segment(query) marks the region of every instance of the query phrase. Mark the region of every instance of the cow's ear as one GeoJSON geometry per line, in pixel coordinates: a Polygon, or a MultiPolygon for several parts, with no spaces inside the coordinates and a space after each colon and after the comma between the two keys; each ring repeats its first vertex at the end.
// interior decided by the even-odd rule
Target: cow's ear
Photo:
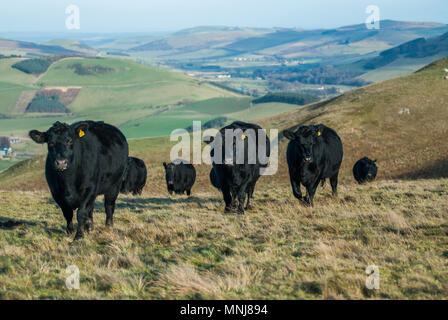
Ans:
{"type": "Polygon", "coordinates": [[[29,134],[30,138],[35,142],[39,144],[43,144],[48,142],[48,135],[46,132],[42,132],[35,130],[33,130],[29,132],[29,134]]]}
{"type": "Polygon", "coordinates": [[[167,167],[167,163],[165,162],[163,162],[163,165],[166,170],[167,167]]]}
{"type": "Polygon", "coordinates": [[[203,142],[207,144],[212,144],[214,142],[215,138],[212,136],[207,136],[203,138],[203,142]]]}
{"type": "Polygon", "coordinates": [[[284,133],[283,134],[287,139],[291,140],[295,140],[296,138],[296,137],[295,133],[291,130],[286,130],[282,132],[284,133]]]}
{"type": "Polygon", "coordinates": [[[324,128],[325,128],[323,124],[319,124],[314,126],[316,135],[318,136],[322,136],[324,128]]]}
{"type": "Polygon", "coordinates": [[[375,163],[377,163],[378,160],[376,159],[372,161],[375,163]]]}
{"type": "Polygon", "coordinates": [[[82,138],[86,135],[88,127],[88,125],[84,123],[79,125],[75,128],[75,135],[80,138],[82,138]]]}

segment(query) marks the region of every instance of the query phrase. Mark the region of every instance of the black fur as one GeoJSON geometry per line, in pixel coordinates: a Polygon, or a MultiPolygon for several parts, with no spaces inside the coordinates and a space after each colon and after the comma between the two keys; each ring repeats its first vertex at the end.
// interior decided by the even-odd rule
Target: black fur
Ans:
{"type": "Polygon", "coordinates": [[[372,160],[366,157],[365,157],[361,159],[354,165],[353,172],[355,180],[360,184],[374,181],[376,178],[378,170],[378,168],[376,164],[377,160],[372,160]]]}
{"type": "MultiPolygon", "coordinates": [[[[235,211],[241,214],[246,210],[251,209],[250,201],[253,196],[255,186],[260,176],[260,170],[267,164],[261,164],[258,155],[258,131],[263,129],[260,126],[253,124],[237,121],[226,127],[222,128],[215,138],[208,137],[206,142],[212,144],[211,156],[214,160],[215,149],[213,142],[220,136],[222,140],[222,144],[221,157],[220,161],[213,161],[213,170],[216,177],[216,181],[222,193],[226,207],[225,212],[235,211]],[[234,150],[238,139],[244,139],[238,143],[244,143],[244,160],[242,164],[237,164],[236,157],[236,153],[234,152],[231,164],[226,164],[225,139],[225,129],[230,129],[235,130],[240,129],[244,132],[249,129],[253,129],[256,134],[256,160],[255,164],[249,164],[249,149],[248,145],[250,139],[241,137],[235,137],[233,143],[234,150]],[[247,199],[246,208],[243,207],[247,193],[247,199]]],[[[270,144],[269,139],[262,130],[261,132],[266,138],[266,157],[270,157],[270,144]]]]}
{"type": "Polygon", "coordinates": [[[142,191],[146,184],[147,178],[147,169],[145,164],[143,160],[129,156],[128,160],[128,164],[125,178],[122,185],[120,192],[124,194],[132,193],[134,195],[141,195],[142,191]]]}
{"type": "Polygon", "coordinates": [[[113,217],[116,201],[123,181],[128,159],[128,144],[125,137],[116,127],[102,123],[90,121],[85,121],[69,125],[57,122],[47,132],[41,132],[34,130],[29,133],[30,137],[37,143],[47,143],[48,147],[45,174],[52,196],[62,210],[67,223],[67,232],[70,234],[74,232],[73,221],[73,211],[78,209],[77,214],[78,227],[75,239],[83,238],[85,231],[90,231],[93,227],[93,211],[95,201],[98,195],[105,195],[106,225],[113,226],[113,217]]]}
{"type": "Polygon", "coordinates": [[[332,188],[333,195],[337,197],[337,190],[339,170],[343,159],[343,148],[341,139],[334,130],[323,125],[314,125],[312,126],[302,126],[295,132],[288,130],[284,131],[284,136],[291,140],[287,149],[287,160],[289,168],[290,179],[294,196],[301,201],[313,206],[313,199],[318,185],[329,177],[332,188]],[[303,199],[301,191],[301,184],[305,185],[307,192],[307,196],[303,199]]]}
{"type": "Polygon", "coordinates": [[[213,186],[220,191],[221,191],[221,183],[218,179],[218,177],[213,167],[210,172],[210,180],[213,186]]]}
{"type": "Polygon", "coordinates": [[[174,163],[163,163],[165,169],[166,177],[167,188],[170,195],[174,193],[180,195],[186,193],[189,197],[191,194],[191,190],[195,182],[196,178],[196,171],[193,165],[180,161],[174,161],[174,163]]]}

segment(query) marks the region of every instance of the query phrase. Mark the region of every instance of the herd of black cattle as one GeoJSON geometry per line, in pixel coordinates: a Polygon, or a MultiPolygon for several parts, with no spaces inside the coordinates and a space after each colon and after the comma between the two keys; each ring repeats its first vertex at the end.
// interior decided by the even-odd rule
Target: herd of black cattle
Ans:
{"type": "MultiPolygon", "coordinates": [[[[67,233],[74,234],[73,213],[77,208],[77,218],[78,224],[75,239],[81,238],[93,228],[93,211],[96,197],[103,194],[106,214],[106,226],[113,226],[113,217],[117,198],[120,193],[141,194],[147,180],[147,169],[143,161],[129,156],[129,147],[126,139],[119,129],[103,122],[84,121],[70,125],[58,122],[45,132],[34,130],[29,133],[31,139],[37,143],[48,145],[45,174],[53,198],[60,207],[67,222],[67,233]]],[[[323,125],[300,126],[297,130],[285,130],[282,135],[290,140],[287,150],[287,160],[292,188],[294,196],[306,205],[313,206],[313,199],[318,186],[329,178],[333,194],[337,196],[338,177],[343,157],[343,148],[341,139],[334,130],[323,125]],[[306,188],[306,196],[302,197],[301,184],[306,188]]],[[[221,129],[215,137],[207,137],[206,142],[211,145],[211,156],[213,160],[213,166],[210,173],[210,179],[213,186],[222,192],[225,204],[225,211],[243,214],[245,210],[251,209],[250,201],[253,196],[255,186],[266,164],[261,163],[257,155],[255,165],[248,162],[248,140],[245,135],[233,137],[233,147],[238,143],[244,144],[244,160],[242,164],[236,164],[235,157],[229,161],[225,158],[226,152],[225,147],[232,144],[225,143],[225,130],[240,130],[244,132],[251,129],[264,133],[266,142],[266,157],[270,157],[270,141],[260,126],[238,121],[221,129]],[[219,136],[222,142],[221,161],[216,161],[213,142],[219,136]]],[[[175,161],[175,163],[164,163],[168,193],[191,195],[191,191],[196,179],[196,172],[194,166],[188,163],[175,161]]],[[[355,179],[360,183],[373,181],[377,174],[376,162],[364,157],[356,163],[353,169],[355,179]]],[[[258,155],[260,133],[256,137],[256,151],[258,155]]]]}

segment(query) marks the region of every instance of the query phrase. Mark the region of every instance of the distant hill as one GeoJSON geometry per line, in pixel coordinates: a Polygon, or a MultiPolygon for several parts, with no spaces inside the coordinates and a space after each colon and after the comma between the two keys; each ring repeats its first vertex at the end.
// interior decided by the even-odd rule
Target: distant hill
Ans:
{"type": "Polygon", "coordinates": [[[30,42],[18,41],[3,39],[0,38],[0,53],[6,55],[13,54],[28,55],[26,54],[37,55],[70,54],[81,54],[81,52],[71,49],[67,49],[58,45],[50,45],[38,44],[30,42]]]}
{"type": "Polygon", "coordinates": [[[185,51],[189,52],[194,51],[199,51],[205,49],[221,48],[228,44],[238,40],[268,33],[270,29],[259,29],[230,27],[197,27],[194,28],[183,30],[153,41],[134,47],[129,50],[130,52],[153,51],[163,51],[174,50],[177,52],[181,52],[185,51]]]}
{"type": "Polygon", "coordinates": [[[437,55],[438,54],[444,54],[448,55],[448,32],[440,36],[427,39],[423,38],[418,38],[395,47],[381,52],[379,56],[368,60],[363,65],[363,69],[370,70],[385,66],[401,58],[423,58],[437,55]]]}
{"type": "Polygon", "coordinates": [[[98,50],[94,49],[93,47],[89,46],[82,42],[74,40],[64,39],[55,39],[44,43],[44,45],[57,46],[70,50],[82,53],[86,55],[96,55],[98,54],[98,50]]]}
{"type": "Polygon", "coordinates": [[[364,24],[353,25],[332,29],[305,30],[293,28],[283,28],[261,29],[218,26],[219,27],[199,27],[183,30],[134,47],[128,50],[136,55],[146,52],[152,52],[151,56],[162,59],[183,59],[196,57],[204,59],[217,57],[236,56],[243,54],[255,54],[282,57],[288,59],[312,57],[331,57],[339,61],[356,56],[360,57],[366,54],[387,49],[420,37],[432,37],[448,31],[448,25],[428,22],[405,22],[385,20],[381,22],[381,30],[368,30],[364,24]]]}

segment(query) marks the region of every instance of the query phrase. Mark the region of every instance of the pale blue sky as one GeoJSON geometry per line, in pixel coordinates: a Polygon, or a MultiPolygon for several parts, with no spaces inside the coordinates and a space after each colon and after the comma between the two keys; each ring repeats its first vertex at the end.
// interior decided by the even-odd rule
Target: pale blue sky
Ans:
{"type": "Polygon", "coordinates": [[[81,32],[130,32],[171,31],[195,26],[208,25],[246,26],[253,27],[300,27],[309,29],[316,28],[328,28],[364,22],[367,16],[365,10],[368,5],[377,5],[381,11],[381,19],[389,19],[411,21],[430,21],[448,23],[448,0],[303,0],[175,0],[52,0],[15,0],[11,1],[2,1],[0,5],[0,32],[19,31],[38,31],[65,32],[65,8],[72,3],[80,7],[81,32]]]}

